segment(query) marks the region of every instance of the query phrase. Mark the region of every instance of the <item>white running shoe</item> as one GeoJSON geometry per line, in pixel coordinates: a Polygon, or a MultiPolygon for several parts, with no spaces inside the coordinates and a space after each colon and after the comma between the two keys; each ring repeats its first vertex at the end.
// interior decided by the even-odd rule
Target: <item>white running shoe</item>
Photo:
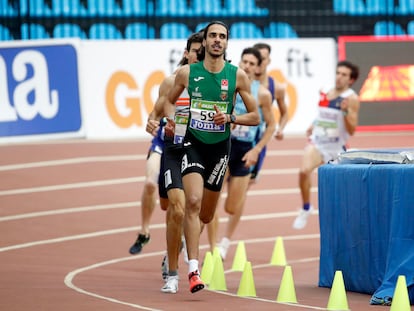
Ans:
{"type": "Polygon", "coordinates": [[[312,204],[309,209],[310,210],[307,210],[301,209],[293,224],[293,228],[298,230],[302,229],[306,226],[309,216],[312,214],[313,208],[312,204]]]}
{"type": "Polygon", "coordinates": [[[166,293],[170,293],[174,294],[177,293],[178,290],[178,286],[179,276],[177,275],[173,276],[168,276],[167,280],[165,284],[161,289],[161,292],[166,293]]]}
{"type": "Polygon", "coordinates": [[[225,260],[226,258],[227,253],[230,245],[230,240],[228,238],[224,237],[223,237],[218,247],[219,248],[219,252],[222,259],[225,260]]]}

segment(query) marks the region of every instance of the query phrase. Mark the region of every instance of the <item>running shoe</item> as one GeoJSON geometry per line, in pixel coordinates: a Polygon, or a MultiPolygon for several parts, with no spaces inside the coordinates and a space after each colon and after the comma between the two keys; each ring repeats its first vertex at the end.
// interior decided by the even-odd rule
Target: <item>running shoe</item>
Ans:
{"type": "Polygon", "coordinates": [[[313,209],[313,206],[310,206],[309,210],[307,210],[301,209],[293,224],[293,228],[296,229],[303,229],[306,225],[309,217],[312,213],[313,209]]]}
{"type": "Polygon", "coordinates": [[[162,278],[166,283],[168,278],[169,272],[169,267],[168,258],[168,254],[164,255],[161,266],[162,276],[162,278]]]}
{"type": "Polygon", "coordinates": [[[161,292],[166,293],[170,293],[174,294],[177,293],[178,289],[178,286],[179,276],[177,275],[173,276],[168,276],[167,279],[166,283],[164,285],[161,289],[161,292]]]}
{"type": "Polygon", "coordinates": [[[129,253],[133,255],[138,254],[140,253],[144,245],[148,243],[150,240],[150,235],[147,235],[139,234],[134,244],[130,247],[129,252],[129,253]]]}
{"type": "Polygon", "coordinates": [[[373,305],[378,305],[391,306],[392,301],[392,297],[386,296],[382,298],[380,297],[372,296],[370,300],[370,304],[373,305]]]}
{"type": "Polygon", "coordinates": [[[205,286],[203,282],[200,277],[199,271],[197,269],[189,274],[190,292],[193,293],[194,293],[203,289],[205,286]]]}

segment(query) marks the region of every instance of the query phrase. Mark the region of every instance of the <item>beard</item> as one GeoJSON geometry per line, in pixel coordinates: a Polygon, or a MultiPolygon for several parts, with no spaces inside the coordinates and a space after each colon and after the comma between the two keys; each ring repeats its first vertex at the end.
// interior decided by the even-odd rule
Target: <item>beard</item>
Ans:
{"type": "Polygon", "coordinates": [[[206,51],[209,55],[211,58],[215,59],[222,58],[225,53],[225,51],[224,50],[220,52],[215,52],[214,50],[210,49],[206,49],[206,51]]]}

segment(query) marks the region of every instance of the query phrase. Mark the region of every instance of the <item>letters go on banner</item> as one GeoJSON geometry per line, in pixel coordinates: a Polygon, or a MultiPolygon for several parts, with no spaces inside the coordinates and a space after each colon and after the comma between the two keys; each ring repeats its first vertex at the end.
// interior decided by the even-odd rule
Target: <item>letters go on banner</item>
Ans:
{"type": "MultiPolygon", "coordinates": [[[[82,86],[86,91],[82,99],[85,104],[87,131],[87,136],[91,138],[135,137],[151,138],[145,131],[145,125],[148,115],[157,99],[159,86],[163,79],[177,69],[177,65],[182,56],[186,42],[185,40],[165,40],[139,41],[84,41],[82,53],[83,59],[81,71],[82,81],[82,86]]],[[[316,115],[317,103],[319,99],[319,90],[325,86],[331,86],[335,83],[336,47],[334,39],[288,39],[286,40],[265,40],[272,46],[271,63],[268,70],[278,83],[285,85],[287,93],[286,101],[288,106],[290,120],[286,128],[285,134],[303,134],[316,115]]],[[[244,48],[259,42],[254,40],[230,40],[227,57],[233,64],[238,65],[241,53],[244,48]]],[[[277,118],[278,112],[275,104],[274,110],[277,118]]]]}
{"type": "MultiPolygon", "coordinates": [[[[183,55],[186,40],[119,40],[115,41],[99,40],[43,40],[14,43],[1,43],[0,48],[0,74],[6,83],[0,84],[0,141],[9,140],[61,137],[80,137],[109,139],[114,138],[139,138],[150,139],[150,135],[145,132],[145,124],[157,98],[160,83],[177,69],[177,65],[183,55]]],[[[286,98],[289,114],[289,122],[285,130],[285,134],[303,134],[315,116],[320,88],[334,84],[336,57],[336,47],[333,39],[295,39],[277,40],[266,40],[272,47],[271,62],[268,73],[279,83],[286,87],[286,98]]],[[[229,41],[227,59],[237,66],[243,49],[258,42],[254,40],[234,40],[229,41]]],[[[278,111],[275,104],[274,113],[278,118],[278,111]]]]}

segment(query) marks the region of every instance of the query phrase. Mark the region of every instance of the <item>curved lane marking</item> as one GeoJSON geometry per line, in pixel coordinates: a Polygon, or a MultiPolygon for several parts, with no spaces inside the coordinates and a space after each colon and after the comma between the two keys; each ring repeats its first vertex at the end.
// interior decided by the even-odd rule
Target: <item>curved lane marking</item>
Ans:
{"type": "MultiPolygon", "coordinates": [[[[75,285],[73,281],[76,276],[84,272],[105,266],[131,260],[138,260],[144,258],[164,255],[166,251],[160,251],[158,252],[146,253],[136,257],[132,256],[118,258],[105,261],[77,269],[68,273],[64,279],[64,284],[68,287],[80,293],[104,300],[110,302],[129,306],[138,309],[154,311],[160,310],[146,306],[134,304],[107,296],[100,295],[90,291],[85,290],[75,285]]],[[[272,300],[256,297],[241,297],[236,294],[220,291],[208,290],[212,292],[243,299],[248,299],[267,303],[289,305],[296,308],[303,308],[315,310],[327,310],[324,308],[296,303],[282,303],[272,300]]],[[[319,238],[319,234],[310,234],[306,235],[287,236],[282,239],[286,240],[293,240],[314,239],[319,238]]],[[[275,240],[275,236],[270,238],[252,239],[244,240],[245,244],[262,243],[275,240]]],[[[297,263],[297,264],[311,262],[319,260],[319,257],[313,257],[309,258],[301,258],[303,259],[289,261],[290,264],[297,263]]],[[[263,264],[261,265],[252,266],[252,269],[257,269],[269,267],[272,265],[270,264],[263,264]]],[[[199,249],[208,249],[210,245],[201,245],[199,249]]],[[[235,271],[230,270],[226,270],[225,273],[228,274],[235,271]]],[[[232,241],[232,244],[237,244],[239,241],[232,241]]]]}

